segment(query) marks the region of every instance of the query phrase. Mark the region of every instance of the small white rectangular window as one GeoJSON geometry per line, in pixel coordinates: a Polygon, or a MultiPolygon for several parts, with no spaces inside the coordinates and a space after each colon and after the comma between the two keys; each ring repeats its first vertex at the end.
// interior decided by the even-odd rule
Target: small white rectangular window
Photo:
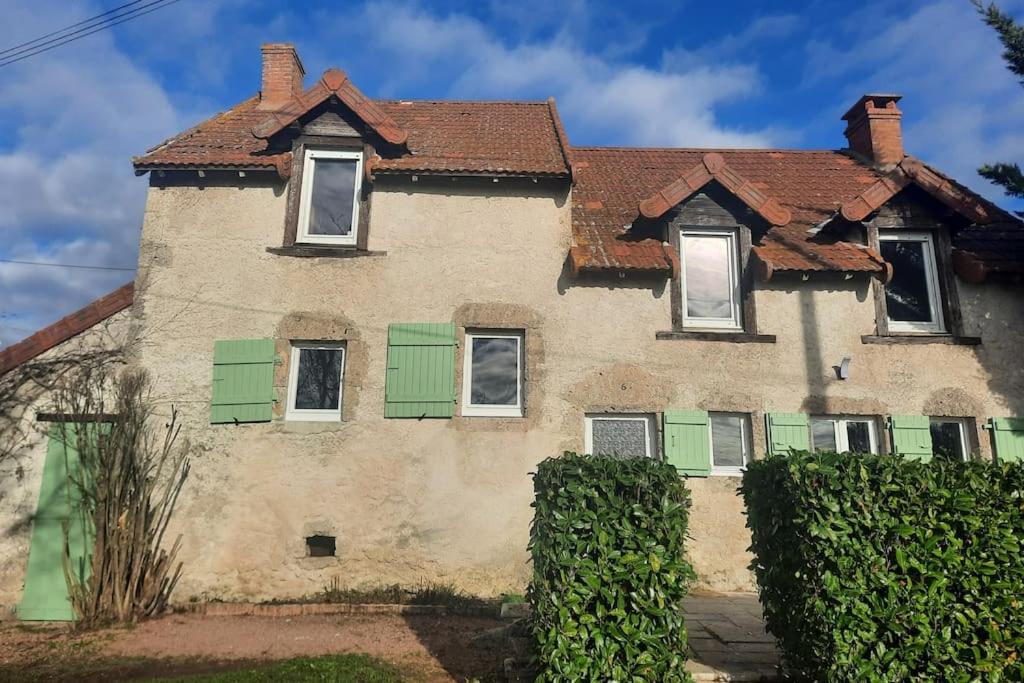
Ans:
{"type": "Polygon", "coordinates": [[[355,245],[358,230],[359,196],[362,173],[362,153],[354,151],[306,150],[304,161],[298,223],[299,227],[298,242],[303,243],[345,245],[355,245]]]}
{"type": "Polygon", "coordinates": [[[654,416],[647,414],[590,414],[585,416],[585,452],[598,455],[612,455],[622,457],[655,457],[654,442],[654,416]]]}
{"type": "Polygon", "coordinates": [[[523,413],[523,332],[501,332],[476,331],[467,333],[464,354],[463,393],[462,416],[521,417],[523,413]]]}
{"type": "Polygon", "coordinates": [[[303,343],[293,343],[292,347],[289,370],[288,402],[286,413],[286,420],[307,421],[341,421],[341,413],[345,359],[345,348],[343,344],[303,343]]]}
{"type": "Polygon", "coordinates": [[[893,268],[893,278],[884,288],[889,331],[900,332],[939,333],[945,332],[933,236],[924,232],[884,231],[879,234],[881,255],[893,268]]]}
{"type": "Polygon", "coordinates": [[[930,419],[930,431],[934,458],[955,461],[967,461],[970,452],[967,435],[967,420],[960,418],[934,417],[930,419]]]}
{"type": "Polygon", "coordinates": [[[682,266],[681,280],[683,315],[683,324],[685,328],[740,331],[742,327],[738,244],[737,231],[731,230],[684,228],[680,235],[681,262],[682,266]]]}
{"type": "Polygon", "coordinates": [[[823,450],[841,452],[870,453],[878,453],[876,426],[873,418],[863,417],[813,416],[810,421],[811,441],[812,450],[817,451],[823,450]]]}
{"type": "Polygon", "coordinates": [[[736,476],[742,474],[743,469],[751,458],[750,446],[751,442],[750,420],[749,415],[737,413],[713,413],[709,413],[710,444],[712,459],[712,474],[736,476]]]}

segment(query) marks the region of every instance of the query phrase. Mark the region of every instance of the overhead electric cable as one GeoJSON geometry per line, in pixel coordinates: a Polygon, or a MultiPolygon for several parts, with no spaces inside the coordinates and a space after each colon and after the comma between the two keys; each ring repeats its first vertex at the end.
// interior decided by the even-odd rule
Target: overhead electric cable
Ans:
{"type": "Polygon", "coordinates": [[[64,268],[121,271],[135,271],[136,267],[123,267],[60,263],[42,262],[29,261],[10,259],[4,259],[0,258],[0,263],[6,263],[22,265],[35,266],[60,267],[64,268]]]}
{"type": "Polygon", "coordinates": [[[130,6],[143,2],[143,0],[134,0],[102,13],[68,26],[59,30],[51,32],[32,40],[24,42],[4,50],[0,50],[0,56],[30,45],[34,44],[61,33],[65,33],[84,24],[92,23],[101,18],[130,6]]]}

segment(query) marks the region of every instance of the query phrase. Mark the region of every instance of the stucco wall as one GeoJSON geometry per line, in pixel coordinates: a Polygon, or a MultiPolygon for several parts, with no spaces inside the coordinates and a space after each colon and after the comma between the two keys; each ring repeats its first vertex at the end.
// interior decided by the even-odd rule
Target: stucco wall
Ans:
{"type": "Polygon", "coordinates": [[[51,423],[37,421],[37,413],[53,411],[53,388],[62,386],[74,376],[75,366],[81,363],[103,363],[112,370],[117,370],[116,360],[97,361],[96,354],[108,359],[106,352],[122,349],[129,338],[129,310],[126,309],[0,377],[0,393],[3,408],[0,412],[0,619],[11,618],[21,598],[31,538],[32,522],[37,506],[48,441],[47,434],[51,423]]]}
{"type": "MultiPolygon", "coordinates": [[[[177,516],[186,569],[177,598],[261,599],[311,593],[336,577],[345,585],[450,581],[481,595],[523,589],[529,575],[526,550],[533,489],[529,474],[540,459],[583,446],[584,412],[701,408],[752,413],[756,454],[763,454],[765,411],[975,416],[1021,414],[1021,381],[1010,340],[1024,324],[1012,290],[987,285],[962,292],[968,327],[985,338],[983,346],[869,346],[859,338],[875,331],[869,280],[822,276],[806,281],[778,277],[755,292],[760,332],[779,336],[775,345],[655,340],[654,332],[671,329],[670,294],[664,280],[572,279],[563,265],[570,240],[570,210],[565,188],[531,183],[378,180],[372,195],[369,249],[385,255],[343,259],[309,259],[271,255],[265,248],[281,245],[286,195],[281,185],[255,186],[152,187],[144,221],[141,266],[148,283],[137,294],[142,330],[160,326],[138,358],[153,374],[158,393],[184,410],[186,431],[198,448],[177,516]],[[526,327],[526,417],[519,419],[384,420],[383,415],[387,325],[391,322],[451,322],[464,327],[526,327]],[[286,363],[287,338],[332,338],[348,340],[343,423],[291,423],[281,419],[288,368],[278,368],[278,417],[268,425],[210,426],[208,416],[214,340],[274,336],[286,363]],[[307,558],[303,539],[314,532],[337,535],[338,558],[307,558]],[[850,379],[837,381],[832,367],[845,356],[853,358],[850,379]]],[[[689,481],[694,496],[691,555],[704,587],[725,590],[750,588],[748,541],[735,477],[689,481]]],[[[987,455],[987,434],[981,434],[981,451],[987,455]]]]}

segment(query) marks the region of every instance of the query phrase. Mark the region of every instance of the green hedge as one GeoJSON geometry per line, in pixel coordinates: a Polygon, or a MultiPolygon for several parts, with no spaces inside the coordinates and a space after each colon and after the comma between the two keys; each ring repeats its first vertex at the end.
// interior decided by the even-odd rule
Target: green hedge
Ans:
{"type": "Polygon", "coordinates": [[[792,453],[750,463],[740,488],[745,499],[755,561],[750,566],[756,573],[768,628],[779,640],[785,662],[795,676],[827,681],[982,680],[1024,680],[1024,485],[1024,466],[983,463],[923,463],[891,456],[792,453]]]}
{"type": "Polygon", "coordinates": [[[540,463],[534,481],[536,499],[530,546],[534,572],[527,596],[533,607],[533,631],[541,681],[689,681],[685,668],[687,641],[680,607],[694,572],[683,556],[690,501],[689,494],[674,466],[648,458],[625,459],[567,453],[540,463]]]}

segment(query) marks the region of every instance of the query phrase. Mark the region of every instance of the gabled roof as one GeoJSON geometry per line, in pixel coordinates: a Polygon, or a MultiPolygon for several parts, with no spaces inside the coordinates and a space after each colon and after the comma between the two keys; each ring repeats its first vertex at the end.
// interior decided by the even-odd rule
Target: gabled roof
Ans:
{"type": "Polygon", "coordinates": [[[776,199],[767,195],[739,173],[730,167],[720,153],[710,152],[703,156],[700,162],[666,187],[639,203],[639,213],[649,219],[658,218],[712,181],[715,180],[762,217],[770,224],[780,226],[788,224],[792,217],[790,212],[779,204],[776,199]]]}
{"type": "Polygon", "coordinates": [[[400,127],[375,103],[360,92],[350,80],[345,72],[339,69],[328,69],[315,84],[275,111],[269,113],[267,118],[253,127],[252,132],[258,138],[268,139],[288,126],[334,95],[350,109],[368,126],[389,143],[399,145],[406,142],[408,133],[400,127]]]}
{"type": "MultiPolygon", "coordinates": [[[[372,173],[400,173],[539,176],[569,178],[567,142],[553,101],[465,101],[367,100],[361,105],[348,94],[349,99],[359,106],[369,126],[379,125],[393,139],[405,132],[404,147],[391,156],[373,161],[372,173]]],[[[289,106],[286,113],[260,110],[258,94],[132,159],[137,173],[160,169],[222,169],[275,170],[285,178],[291,167],[291,153],[270,147],[267,140],[252,133],[255,127],[263,134],[290,118],[302,105],[289,106]]],[[[336,76],[310,88],[312,100],[338,80],[336,76]]],[[[341,83],[337,92],[346,92],[347,85],[341,83]]]]}
{"type": "Polygon", "coordinates": [[[19,342],[0,350],[0,376],[5,373],[85,331],[130,306],[134,299],[134,283],[130,282],[19,342]]]}

